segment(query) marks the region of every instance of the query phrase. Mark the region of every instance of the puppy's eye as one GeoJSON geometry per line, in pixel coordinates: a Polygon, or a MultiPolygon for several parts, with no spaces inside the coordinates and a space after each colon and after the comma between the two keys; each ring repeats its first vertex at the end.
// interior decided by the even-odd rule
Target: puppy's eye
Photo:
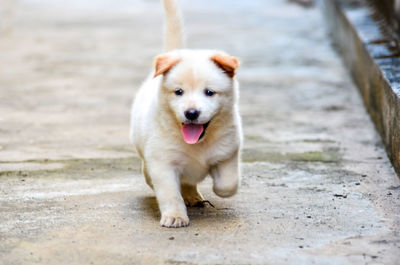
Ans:
{"type": "Polygon", "coordinates": [[[177,89],[174,91],[175,95],[180,96],[184,94],[182,93],[184,93],[182,89],[177,89]]]}
{"type": "Polygon", "coordinates": [[[216,93],[214,91],[207,89],[206,88],[204,92],[206,96],[210,96],[210,97],[214,95],[216,93]]]}

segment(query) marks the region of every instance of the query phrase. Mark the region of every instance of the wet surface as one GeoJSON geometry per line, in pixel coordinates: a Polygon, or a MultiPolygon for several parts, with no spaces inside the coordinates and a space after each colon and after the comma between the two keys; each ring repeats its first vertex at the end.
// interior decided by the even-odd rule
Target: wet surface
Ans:
{"type": "Polygon", "coordinates": [[[345,64],[349,69],[361,93],[364,103],[382,138],[391,161],[398,173],[400,169],[400,140],[399,136],[400,132],[399,121],[400,106],[399,93],[400,85],[399,80],[400,76],[399,71],[400,56],[398,38],[392,30],[390,26],[384,23],[381,16],[373,7],[366,5],[359,5],[358,7],[348,8],[345,6],[334,6],[331,2],[325,1],[326,21],[328,22],[332,38],[343,57],[345,64]]]}
{"type": "Polygon", "coordinates": [[[0,78],[0,125],[0,261],[5,264],[310,264],[396,264],[400,247],[399,231],[400,225],[400,184],[387,158],[380,140],[342,63],[331,47],[323,30],[319,9],[305,8],[288,1],[182,1],[187,27],[189,46],[222,49],[241,58],[242,64],[238,77],[241,84],[240,106],[244,125],[245,142],[242,157],[242,185],[238,194],[231,199],[220,199],[212,193],[210,178],[200,185],[201,192],[215,207],[189,208],[190,226],[182,229],[159,228],[159,214],[154,194],[146,185],[140,173],[140,162],[128,141],[129,111],[132,97],[150,68],[153,56],[161,50],[162,9],[158,1],[126,1],[87,1],[84,5],[73,0],[68,8],[60,1],[22,1],[18,8],[17,24],[12,35],[0,38],[0,66],[4,73],[0,78]]]}

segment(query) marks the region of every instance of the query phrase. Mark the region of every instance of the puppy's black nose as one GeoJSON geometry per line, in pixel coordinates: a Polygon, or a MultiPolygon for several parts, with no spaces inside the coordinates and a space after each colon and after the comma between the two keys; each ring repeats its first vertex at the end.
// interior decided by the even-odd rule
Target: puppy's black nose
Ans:
{"type": "Polygon", "coordinates": [[[184,112],[185,116],[187,119],[192,121],[197,119],[199,117],[200,113],[201,112],[195,109],[189,109],[184,112]]]}

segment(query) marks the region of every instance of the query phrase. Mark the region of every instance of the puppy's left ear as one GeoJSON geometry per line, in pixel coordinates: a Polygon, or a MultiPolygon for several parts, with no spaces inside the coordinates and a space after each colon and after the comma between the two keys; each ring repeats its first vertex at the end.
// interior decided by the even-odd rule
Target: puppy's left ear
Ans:
{"type": "Polygon", "coordinates": [[[169,55],[164,54],[160,55],[155,58],[155,64],[154,62],[155,68],[155,72],[154,77],[156,77],[167,72],[180,61],[180,59],[171,57],[170,55],[169,55]]]}
{"type": "Polygon", "coordinates": [[[215,54],[215,55],[211,57],[211,60],[215,62],[228,76],[232,78],[235,76],[236,72],[236,71],[239,67],[239,60],[235,57],[227,55],[217,54],[215,54]]]}

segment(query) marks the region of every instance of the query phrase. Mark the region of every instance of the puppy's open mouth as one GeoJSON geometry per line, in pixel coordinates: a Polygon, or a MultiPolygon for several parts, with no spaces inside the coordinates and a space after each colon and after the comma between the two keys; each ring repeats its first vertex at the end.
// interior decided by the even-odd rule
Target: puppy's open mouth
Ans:
{"type": "Polygon", "coordinates": [[[194,144],[198,142],[205,134],[205,132],[210,122],[208,122],[204,124],[184,123],[183,122],[181,131],[185,142],[189,144],[194,144]]]}

